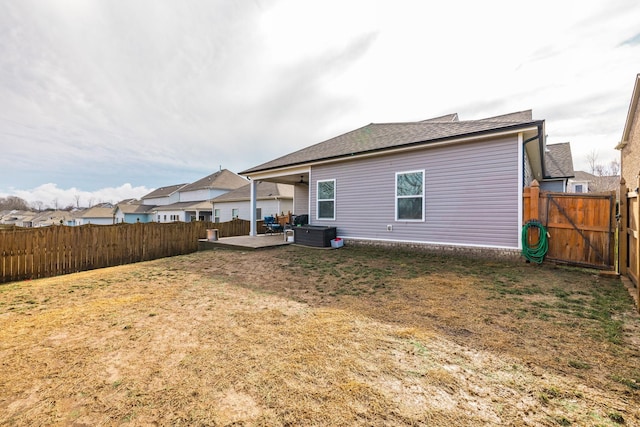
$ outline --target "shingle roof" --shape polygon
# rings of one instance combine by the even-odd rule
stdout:
[[[595,180],[597,177],[594,175],[590,173],[583,171],[575,171],[574,174],[574,179],[580,181],[586,181],[590,182]]]
[[[223,169],[186,186],[180,189],[181,192],[192,191],[206,189],[216,189],[231,190],[236,189],[247,184],[247,180],[244,178],[226,169]]]
[[[256,184],[256,200],[265,200],[277,198],[282,198],[293,199],[293,188],[291,185],[279,184],[263,181]],[[245,201],[250,200],[250,184],[249,184],[242,187],[219,196],[211,200],[215,202]]]
[[[142,199],[146,199],[162,197],[167,197],[174,193],[183,187],[188,185],[184,183],[182,184],[173,185],[169,186],[161,187],[140,198]]]
[[[547,174],[546,178],[566,178],[573,177],[574,173],[571,149],[569,141],[565,143],[559,143],[546,145],[547,151],[544,156],[545,162],[545,169]]]
[[[150,211],[154,208],[154,205],[145,205],[137,201],[129,201],[131,202],[119,203],[117,204],[117,208],[122,212],[126,214],[146,213]]]
[[[84,211],[80,216],[83,218],[112,218],[114,214],[114,208],[109,206],[94,206]]]
[[[325,141],[302,149],[284,156],[241,172],[243,174],[320,161],[391,149],[415,144],[426,143],[508,129],[517,128],[540,123],[532,120],[532,110],[528,110],[479,120],[456,121],[457,115],[449,115],[423,121],[416,122],[371,124]]]

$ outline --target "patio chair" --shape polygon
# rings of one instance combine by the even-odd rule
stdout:
[[[266,216],[268,217],[264,217],[264,222],[263,224],[265,228],[265,234],[275,233],[279,233],[283,231],[283,227],[277,221],[275,217],[271,216]]]

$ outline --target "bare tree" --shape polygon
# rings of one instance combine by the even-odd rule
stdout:
[[[610,162],[609,167],[609,175],[611,176],[615,176],[619,175],[620,169],[620,161],[617,159],[615,159]]]
[[[588,164],[590,169],[588,173],[595,174],[596,174],[596,169],[598,162],[598,154],[596,150],[592,149],[591,151],[587,153],[586,158]]]
[[[59,202],[58,198],[54,198],[52,201],[52,205],[54,209],[54,210],[58,210],[59,206]]]
[[[80,196],[81,198],[80,194],[75,194],[74,197],[76,204],[76,208],[80,209]]]
[[[42,211],[44,206],[44,204],[43,202],[38,200],[39,201],[36,201],[32,202],[32,207],[38,211]]]
[[[19,197],[15,196],[9,196],[5,198],[0,198],[0,210],[28,210],[28,206],[27,202],[23,199]]]

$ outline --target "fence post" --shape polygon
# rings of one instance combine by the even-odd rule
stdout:
[[[627,233],[628,215],[627,208],[628,204],[626,182],[624,178],[621,178],[619,192],[619,211],[620,219],[619,217],[618,238],[618,273],[622,275],[627,275],[628,242]]]
[[[530,206],[529,219],[533,219],[540,220],[539,210],[540,188],[539,184],[537,180],[533,180],[531,184],[530,201]]]

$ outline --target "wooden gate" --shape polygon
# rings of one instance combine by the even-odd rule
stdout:
[[[619,246],[619,273],[626,276],[632,281],[636,288],[638,288],[638,279],[640,267],[640,253],[638,249],[638,235],[640,223],[640,202],[638,196],[638,187],[633,192],[626,188],[626,182],[622,178],[621,183],[620,192],[621,196],[620,201],[620,223]]]
[[[549,246],[546,259],[578,266],[611,270],[615,269],[616,259],[615,235],[617,226],[616,211],[616,193],[564,193],[540,192],[536,181],[532,186],[525,189],[524,196],[524,222],[534,219],[538,220],[546,227],[549,237],[548,242]]]

